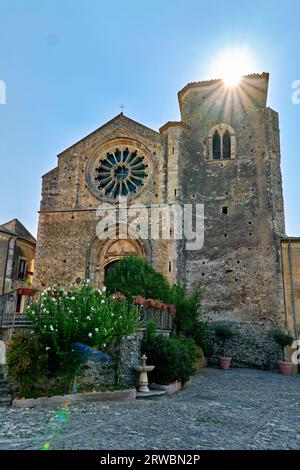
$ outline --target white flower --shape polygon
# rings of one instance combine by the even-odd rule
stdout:
[[[105,302],[106,301],[102,299],[101,302],[101,304],[104,304]]]
[[[103,347],[106,347],[106,343],[105,344],[104,342]]]
[[[54,328],[51,324],[50,326],[50,330],[53,331],[54,331]]]
[[[95,331],[98,332],[99,330],[99,328],[95,328]]]
[[[92,337],[92,333],[91,332],[87,335],[90,337]]]
[[[89,316],[85,317],[88,319],[86,320],[91,320],[91,317]]]
[[[45,349],[46,351],[50,350],[50,347],[47,346]]]
[[[90,283],[90,279],[86,279],[86,283],[89,284]]]
[[[75,300],[75,299],[74,295],[72,298],[71,296],[71,300]]]
[[[106,286],[103,286],[103,290],[102,288],[103,292],[106,292],[107,289]]]

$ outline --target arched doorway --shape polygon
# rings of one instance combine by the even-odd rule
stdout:
[[[125,239],[118,238],[118,233],[115,238],[111,239],[109,237],[109,230],[107,233],[107,238],[102,240],[96,237],[91,244],[88,252],[87,261],[86,278],[90,279],[92,285],[99,286],[103,284],[106,275],[110,268],[124,256],[135,255],[147,260],[151,263],[152,262],[151,249],[150,243],[146,240],[131,238],[129,237]]]
[[[104,282],[107,277],[108,272],[112,269],[111,268],[115,266],[119,261],[120,260],[117,260],[113,261],[107,264],[104,268]]]

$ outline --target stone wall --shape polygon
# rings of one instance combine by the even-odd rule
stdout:
[[[300,331],[300,238],[286,238],[281,242],[282,262],[286,311],[286,325],[287,329],[296,338],[298,338]]]
[[[265,322],[221,322],[230,327],[234,334],[233,338],[226,342],[225,350],[225,354],[230,357],[232,356],[232,367],[249,367],[265,369],[277,369],[277,360],[282,360],[282,353],[281,349],[275,342],[272,337],[272,328],[268,327]],[[209,358],[208,364],[215,366],[218,364],[217,356],[223,356],[223,352],[221,343],[215,337],[213,333],[215,328],[219,323],[210,323],[210,329],[214,339],[214,352],[213,356]]]
[[[126,385],[130,387],[136,387],[138,383],[138,375],[133,368],[140,363],[140,355],[142,333],[136,333],[135,335],[124,338],[121,345],[121,365],[119,381],[119,385]],[[110,386],[114,384],[114,368],[112,363],[102,362],[94,356],[90,358],[82,365],[81,370],[76,379],[76,382],[79,387],[79,391],[82,386],[94,386],[99,387],[106,386]]]

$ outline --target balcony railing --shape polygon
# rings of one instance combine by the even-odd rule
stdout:
[[[172,316],[170,312],[164,309],[154,308],[145,306],[140,308],[141,312],[141,319],[144,327],[149,319],[154,320],[156,324],[158,330],[162,331],[171,332],[173,327],[173,320]]]
[[[25,300],[22,305],[23,312],[25,312],[27,306],[31,303],[33,299],[38,299],[40,295],[40,292],[30,293],[31,289],[22,288],[24,289],[15,290],[8,292],[0,296],[0,339],[3,334],[4,330],[10,329],[13,331],[17,328],[27,327],[31,326],[25,314],[17,312],[18,300],[18,292],[22,293]],[[153,319],[155,322],[158,330],[169,333],[173,330],[173,316],[170,310],[165,308],[160,308],[157,306],[139,305],[139,307],[141,314],[140,318],[142,322],[142,328],[143,330],[148,320]]]

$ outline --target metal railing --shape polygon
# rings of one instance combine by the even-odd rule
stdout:
[[[29,327],[30,324],[25,314],[17,312],[18,290],[14,290],[1,295],[0,296],[0,338],[4,329],[11,329],[13,332],[15,328]],[[148,306],[140,307],[141,317],[140,317],[144,325],[151,319],[155,320],[157,329],[161,331],[171,332],[173,328],[173,319],[172,314],[168,310],[150,307]],[[29,295],[25,297],[25,304],[23,304],[23,312],[25,312],[27,306],[31,303],[33,299],[36,300],[41,296],[36,292],[34,296]]]
[[[171,332],[173,327],[173,321],[171,313],[167,310],[155,308],[145,306],[140,308],[141,312],[141,320],[142,320],[144,324],[146,324],[148,320],[153,319],[155,322],[158,330]]]
[[[0,338],[3,334],[4,330],[10,329],[13,330],[16,328],[28,327],[30,324],[25,314],[17,312],[18,294],[18,290],[13,290],[1,295],[0,298]],[[25,302],[23,305],[23,312],[32,300],[32,296],[25,296]]]

